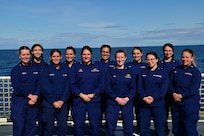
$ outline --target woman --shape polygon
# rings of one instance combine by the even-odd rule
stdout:
[[[104,88],[103,89],[104,84],[104,80],[102,70],[100,66],[92,62],[92,49],[88,46],[84,46],[81,51],[81,54],[82,62],[75,65],[74,66],[71,76],[71,89],[74,96],[72,108],[72,115],[74,122],[74,135],[77,136],[83,136],[84,134],[84,128],[86,116],[86,112],[88,114],[88,118],[90,127],[90,135],[93,136],[99,136],[100,134],[100,123],[101,118],[100,101],[100,95]]]
[[[143,57],[143,52],[141,48],[136,46],[134,47],[133,47],[132,51],[133,61],[132,62],[128,62],[127,64],[129,67],[129,65],[134,67],[135,66],[139,68],[139,70],[140,70],[147,67],[147,65],[144,61],[143,63],[142,55]]]
[[[168,75],[170,75],[171,71],[176,67],[180,65],[180,62],[176,60],[175,61],[174,51],[174,47],[171,43],[167,43],[163,45],[163,54],[164,58],[160,61],[159,65],[166,70],[167,70]],[[167,121],[169,114],[169,109],[171,108],[173,99],[172,98],[171,94],[170,93],[168,88],[166,95],[165,96],[165,101],[166,115],[167,119],[166,117],[166,127],[165,125],[166,134],[168,135],[170,131],[168,127],[168,123]]]
[[[181,57],[182,65],[179,66],[174,69],[171,76],[171,93],[173,97],[174,101],[173,105],[172,106],[172,115],[173,127],[172,131],[175,136],[185,135],[186,136],[198,136],[197,127],[197,123],[199,119],[199,113],[200,103],[199,105],[200,98],[199,91],[201,80],[201,74],[199,70],[195,67],[194,58],[194,54],[192,50],[188,49],[184,49],[182,52]]]
[[[132,136],[133,132],[133,117],[134,119],[133,110],[133,98],[135,97],[136,93],[136,89],[135,78],[133,73],[131,69],[125,66],[126,56],[126,52],[122,50],[118,50],[115,54],[116,64],[115,68],[111,69],[107,72],[106,81],[106,87],[107,103],[107,107],[105,116],[106,120],[106,134],[107,136],[111,136],[115,135],[114,133],[119,115],[120,110],[121,111],[123,123],[123,131],[125,136]]]
[[[75,60],[76,55],[76,51],[74,47],[70,46],[69,46],[65,49],[65,53],[66,61],[64,61],[64,63],[67,67],[68,66],[69,69],[71,69],[75,63],[77,63]]]
[[[181,63],[179,61],[175,60],[174,51],[174,47],[171,43],[167,43],[163,45],[163,54],[164,58],[160,61],[161,66],[167,70],[168,74],[170,74],[171,70],[176,67],[180,65]]]
[[[148,66],[148,67],[142,70],[139,76],[138,83],[138,89],[140,100],[139,118],[140,122],[140,132],[142,136],[150,136],[150,121],[152,117],[153,119],[155,128],[155,132],[157,136],[165,136],[165,122],[166,118],[165,111],[165,104],[164,97],[166,93],[168,86],[169,81],[168,76],[168,75],[165,70],[159,67],[158,66],[158,62],[159,60],[157,54],[154,52],[149,52],[146,54],[146,58]]]
[[[111,46],[107,44],[103,44],[100,49],[101,59],[99,61],[95,61],[95,63],[100,63],[104,70],[104,72],[107,72],[109,68],[113,68],[115,65],[115,61],[114,61],[110,59],[111,53]]]
[[[133,61],[131,62],[129,62],[126,64],[127,66],[132,68],[134,72],[136,78],[136,82],[137,84],[138,75],[139,75],[141,70],[147,67],[147,63],[143,62],[143,57],[142,59],[143,53],[143,52],[141,48],[136,46],[134,48],[133,46],[132,53]],[[135,115],[136,113],[137,126],[138,130],[140,129],[139,116],[139,97],[137,92],[135,99],[134,97],[134,99]]]
[[[39,74],[34,71],[33,67],[30,62],[30,56],[31,56],[29,47],[25,46],[21,46],[19,49],[18,54],[19,52],[20,63],[13,68],[11,72],[11,80],[14,91],[13,92],[11,100],[12,101],[11,112],[11,119],[13,122],[13,136],[33,136],[35,135],[36,123],[37,109],[38,111],[37,101],[40,94],[40,88]]]
[[[116,62],[110,59],[111,53],[111,46],[107,44],[103,44],[100,49],[101,59],[97,61],[93,62],[100,65],[101,65],[101,66],[103,70],[104,76],[109,69],[114,67],[116,63],[114,63]],[[101,95],[101,108],[102,114],[105,114],[105,111],[107,103],[106,104],[107,100],[107,97],[105,93],[105,91],[103,91]],[[103,115],[102,115],[101,119],[101,123],[102,123]]]
[[[76,53],[76,52],[75,48],[71,46],[67,46],[67,48],[65,50],[65,57],[66,59],[63,64],[68,67],[69,71],[69,74],[71,74],[74,64],[75,65],[79,62],[75,61]],[[68,97],[67,106],[68,113],[69,115],[69,111],[73,101],[73,95],[71,92],[69,99]]]
[[[44,49],[43,49],[42,45],[38,44],[34,44],[31,48],[31,62],[34,69],[35,73],[38,73],[40,77],[41,75],[42,77],[43,70],[48,64],[44,61],[43,57],[43,53]],[[42,94],[41,94],[38,100],[39,106],[38,115],[37,117],[39,129],[39,135],[42,136],[42,134],[44,127],[43,129],[43,124],[41,122],[41,115],[40,113],[41,105],[43,98]]]
[[[44,49],[43,49],[42,45],[38,44],[34,44],[31,48],[31,54],[32,56],[31,61],[34,66],[38,72],[44,71],[43,70],[44,66],[45,66],[49,65],[44,61],[43,54]]]
[[[44,98],[42,104],[42,108],[41,112],[42,118],[42,123],[44,124],[44,128],[43,135],[46,136],[53,136],[54,122],[56,118],[57,124],[57,135],[60,136],[66,136],[67,130],[67,120],[68,118],[67,113],[68,115],[67,106],[67,100],[69,96],[70,92],[69,85],[69,77],[68,68],[64,65],[61,62],[62,56],[60,50],[56,49],[52,49],[50,53],[50,65],[47,66],[43,73],[43,94]]]

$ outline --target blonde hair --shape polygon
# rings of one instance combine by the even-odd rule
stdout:
[[[183,52],[187,52],[190,53],[193,59],[192,62],[192,64],[196,67],[195,59],[193,50],[189,49],[184,49],[182,52],[183,55]]]

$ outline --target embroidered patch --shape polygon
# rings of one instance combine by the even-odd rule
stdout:
[[[147,77],[147,75],[142,75],[142,77]]]
[[[110,68],[113,68],[115,66],[113,65],[109,65]]]
[[[67,74],[66,73],[61,76],[67,77]]]
[[[38,74],[38,71],[34,71],[33,74],[36,75]]]
[[[54,73],[50,73],[49,76],[55,76],[55,74]]]
[[[144,66],[140,66],[141,70],[143,68],[147,68]]]
[[[28,73],[26,72],[22,72],[22,75],[26,75]]]
[[[80,73],[84,71],[81,69],[79,69],[78,72],[80,72]]]
[[[185,71],[185,75],[193,76],[192,75],[192,73],[186,72]]]
[[[90,71],[93,72],[98,72],[100,71],[96,68],[94,68]]]
[[[162,78],[162,75],[153,74],[154,77],[157,77]]]
[[[126,73],[125,78],[131,78],[131,74],[127,74]]]

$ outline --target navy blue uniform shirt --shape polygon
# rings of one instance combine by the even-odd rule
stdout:
[[[136,94],[136,84],[135,77],[133,72],[131,68],[126,67],[123,69],[117,69],[116,67],[112,69],[111,69],[107,72],[106,79],[106,93],[109,99],[112,100],[113,103],[116,103],[115,98],[118,97],[123,97],[121,98],[128,97],[130,99],[132,99]]]
[[[127,62],[125,65],[133,70],[133,72],[136,78],[136,82],[137,82],[139,74],[140,74],[141,70],[146,68],[147,66],[148,68],[147,63],[142,62],[138,63],[134,60],[131,62]]]
[[[143,62],[138,63],[134,60],[131,62],[127,62],[126,64],[127,66],[132,67],[136,66],[138,70],[138,68],[141,70],[147,67],[148,67],[147,63]]]
[[[178,61],[177,60],[173,60],[169,62],[165,62],[165,60],[161,60],[159,63],[159,67],[160,67],[166,70],[168,72],[169,76],[172,70],[173,69],[178,66],[182,64]]]
[[[170,78],[171,82],[171,89],[170,87],[171,94],[176,93],[177,93],[181,94],[183,98],[180,104],[183,104],[187,102],[199,101],[200,96],[199,95],[199,91],[201,80],[201,74],[199,70],[194,66],[192,65],[185,69],[184,69],[182,65],[181,65],[177,67],[173,70],[173,71]]]
[[[108,71],[109,68],[114,68],[114,67],[116,64],[116,62],[112,60],[109,59],[108,62],[106,62],[101,59],[102,60],[95,61],[94,63],[98,65],[99,63],[103,69],[102,69],[104,73]]]
[[[90,101],[91,102],[99,102],[100,100],[100,95],[104,89],[104,78],[102,69],[100,65],[101,64],[92,63],[89,65],[87,65],[83,63],[76,63],[78,64],[74,65],[73,70],[71,74],[71,88],[72,92],[78,100],[79,98],[80,100],[79,95],[80,93],[89,94],[95,94],[95,98]]]
[[[37,95],[39,96],[41,92],[40,80],[38,72],[35,71],[33,67],[30,63],[28,64],[30,65],[26,66],[21,63],[20,63],[14,67],[11,72],[11,78],[12,86],[14,90],[12,96],[12,102],[19,103],[23,103],[27,104],[29,99],[28,96],[30,94]]]
[[[138,92],[142,102],[144,105],[143,99],[144,97],[151,96],[155,99],[154,100],[152,104],[149,105],[151,106],[159,106],[163,104],[164,104],[164,97],[167,91],[167,90],[169,83],[169,78],[167,72],[162,68],[158,67],[153,71],[152,72],[148,66],[147,68],[146,68],[142,70],[140,76],[139,74],[138,85]]]
[[[60,64],[60,68],[58,69],[57,70],[53,64],[49,64],[44,70],[43,75],[43,82],[42,80],[43,86],[43,93],[44,99],[42,105],[44,107],[50,108],[54,108],[53,105],[54,102],[60,100],[61,100],[65,103],[66,103],[70,93],[69,75],[68,68],[64,64]]]

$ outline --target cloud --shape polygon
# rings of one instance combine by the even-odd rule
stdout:
[[[19,43],[21,43],[20,40],[18,40],[14,38],[0,38],[0,49],[12,49],[17,47],[18,49],[18,46],[22,45]]]
[[[173,23],[168,23],[165,25],[174,25],[176,23],[171,22]]]
[[[204,26],[204,22],[200,22],[202,23],[195,23],[203,26]]]
[[[155,30],[147,31],[143,31],[139,34],[142,35],[138,37],[142,37],[146,39],[147,38],[156,38],[171,37],[175,37],[175,38],[179,36],[179,37],[195,35],[204,35],[204,27],[200,27],[196,28],[179,28],[175,29],[177,28],[171,29]]]
[[[97,47],[102,44],[104,43],[108,43],[113,45],[114,46],[132,46],[138,43],[138,44],[147,46],[162,45],[167,42],[173,42],[173,43],[182,45],[183,44],[203,44],[204,42],[203,38],[201,37],[204,37],[204,27],[200,27],[198,28],[183,28],[165,29],[159,30],[143,31],[133,35],[125,35],[123,34],[119,36],[113,35],[100,34],[82,33],[66,33],[55,35],[62,41],[69,41],[75,45],[83,45],[83,43],[87,43],[93,45]]]
[[[104,22],[101,22],[97,23],[89,23],[79,24],[80,26],[85,27],[92,29],[99,29],[114,28],[121,28],[122,26],[117,25],[113,23],[104,23],[106,22],[102,23]]]
[[[103,44],[105,43],[109,44],[114,47],[127,46],[141,45],[142,46],[157,46],[162,45],[167,42],[171,42],[175,45],[187,45],[204,44],[204,27],[198,27],[196,28],[181,28],[167,29],[155,30],[143,31],[126,35],[123,33],[119,35],[110,34],[102,33],[96,33],[86,32],[82,33],[78,32],[72,33],[58,33],[48,37],[44,38],[43,37],[39,39],[39,38],[22,39],[8,38],[0,38],[0,48],[3,49],[8,49],[17,48],[22,45],[26,45],[31,47],[34,43],[38,43],[42,44],[45,48],[64,48],[69,45],[71,45],[75,47],[81,47],[85,45],[89,45],[92,47],[99,47]],[[101,25],[95,25],[94,28],[102,28],[108,26],[108,25],[103,24],[105,25],[99,24]]]

